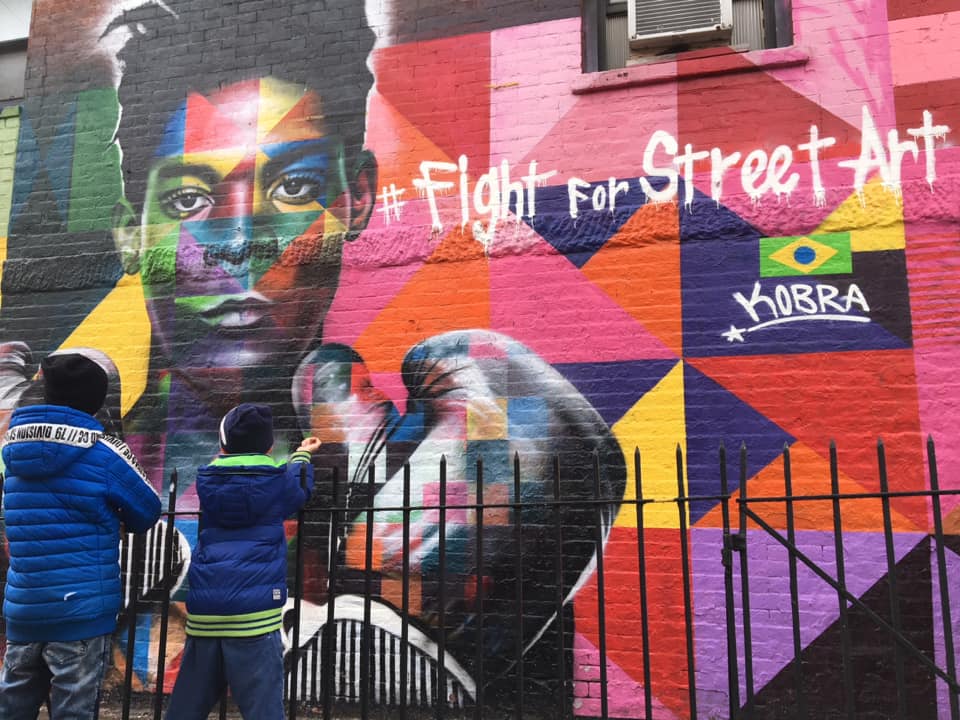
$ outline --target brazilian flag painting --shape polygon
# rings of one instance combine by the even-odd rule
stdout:
[[[848,274],[852,272],[851,244],[849,233],[834,233],[803,236],[760,238],[760,277],[770,277]]]

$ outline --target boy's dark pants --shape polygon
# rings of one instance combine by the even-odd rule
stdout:
[[[262,635],[240,638],[209,638],[188,636],[177,678],[166,716],[170,720],[205,720],[218,701],[225,685],[229,686],[231,694],[245,720],[284,720],[283,693],[283,649],[279,630]]]

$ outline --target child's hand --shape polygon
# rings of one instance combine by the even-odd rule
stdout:
[[[305,451],[312,454],[317,452],[321,446],[321,442],[317,437],[312,436],[305,438],[297,449],[297,451]]]

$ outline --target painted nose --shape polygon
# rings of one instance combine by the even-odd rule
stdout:
[[[204,260],[207,265],[233,265],[240,266],[248,260],[252,251],[252,241],[251,222],[249,218],[229,218],[217,232],[204,243]]]
[[[244,289],[250,289],[276,259],[277,255],[277,239],[271,232],[254,218],[247,216],[241,217],[210,219],[203,223],[204,227],[200,241],[203,247],[203,261],[209,267],[218,267],[233,277],[243,285]]]

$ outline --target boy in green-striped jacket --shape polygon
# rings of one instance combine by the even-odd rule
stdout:
[[[197,490],[202,511],[200,537],[191,559],[187,605],[187,642],[166,717],[170,720],[205,720],[227,685],[245,720],[283,720],[283,649],[281,637],[282,611],[287,598],[285,518],[298,511],[308,500],[313,487],[312,454],[321,447],[318,438],[307,437],[284,465],[276,463],[268,454],[273,446],[272,412],[268,406],[248,403],[237,406],[227,413],[220,424],[221,455],[212,463],[197,470]]]

